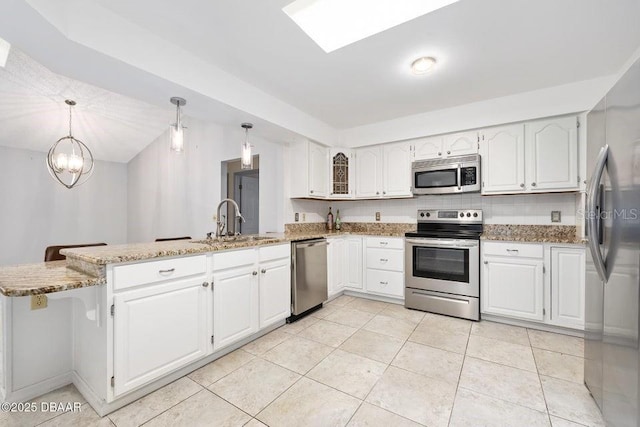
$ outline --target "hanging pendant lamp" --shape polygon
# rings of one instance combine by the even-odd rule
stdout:
[[[76,105],[76,102],[72,100],[64,100],[69,107],[69,134],[55,142],[48,152],[47,159],[47,168],[52,177],[67,188],[70,189],[86,182],[92,174],[94,169],[94,159],[92,154],[88,147],[81,141],[72,136],[72,107]]]
[[[252,129],[253,125],[252,123],[242,123],[241,127],[245,129],[245,139],[242,145],[241,150],[241,169],[253,169],[253,164],[252,147],[249,143],[248,135],[249,129]]]
[[[179,107],[186,105],[186,100],[182,98],[178,97],[170,97],[170,102],[176,106],[176,123],[170,125],[170,144],[171,150],[180,153],[184,151],[185,135],[184,130],[187,128],[182,125],[181,116],[181,108]]]

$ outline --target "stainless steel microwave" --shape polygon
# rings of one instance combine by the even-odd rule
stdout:
[[[412,162],[412,194],[417,195],[444,194],[451,194],[469,192],[480,192],[480,173],[481,159],[479,154],[457,156],[443,159],[439,159],[416,161]]]

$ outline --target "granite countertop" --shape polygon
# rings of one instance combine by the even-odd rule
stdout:
[[[575,226],[552,225],[514,225],[492,224],[485,224],[483,233],[481,237],[482,240],[509,241],[520,242],[543,243],[585,244],[583,239],[577,236],[577,230]]]
[[[66,261],[54,261],[45,263],[29,264],[4,267],[0,267],[0,293],[6,296],[15,297],[50,293],[85,287],[103,284],[107,282],[104,277],[97,277],[86,274],[67,267]]]

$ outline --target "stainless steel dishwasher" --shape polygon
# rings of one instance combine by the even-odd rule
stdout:
[[[292,242],[292,316],[287,320],[290,322],[294,321],[314,310],[320,308],[328,298],[327,273],[327,247],[328,243],[325,238],[320,238],[301,241]]]

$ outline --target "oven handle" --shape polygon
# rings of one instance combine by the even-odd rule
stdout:
[[[450,298],[441,297],[437,296],[424,292],[417,291],[415,290],[411,290],[412,294],[422,295],[433,299],[463,304],[468,305],[470,301],[466,300],[464,300],[448,297]]]
[[[461,190],[461,164],[458,164],[457,167],[457,178],[458,190]]]
[[[477,242],[469,243],[460,243],[453,241],[439,241],[437,242],[420,240],[406,239],[406,242],[413,245],[417,245],[429,247],[449,247],[472,248],[480,246]]]

